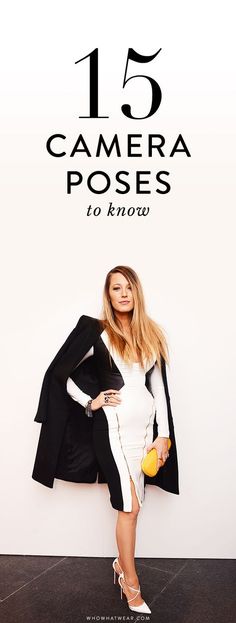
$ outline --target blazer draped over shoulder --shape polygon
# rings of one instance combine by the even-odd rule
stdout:
[[[106,479],[97,460],[93,445],[93,419],[86,416],[84,407],[70,397],[66,388],[66,382],[70,375],[84,392],[95,398],[104,388],[100,388],[93,361],[93,357],[88,357],[79,366],[78,364],[103,331],[102,323],[98,319],[82,314],[77,324],[61,347],[46,371],[43,380],[37,412],[34,421],[41,423],[41,427],[33,470],[31,478],[52,489],[55,478],[78,483],[107,483]],[[168,389],[165,360],[162,356],[162,374],[167,404],[170,438],[172,443],[166,463],[159,470],[155,477],[144,476],[146,484],[152,484],[172,493],[179,494],[178,465],[174,426]],[[158,434],[158,427],[155,416],[153,428],[153,441]]]

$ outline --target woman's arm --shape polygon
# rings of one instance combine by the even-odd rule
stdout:
[[[162,373],[156,361],[153,371],[150,376],[150,380],[151,388],[154,398],[156,411],[156,418],[158,426],[158,437],[169,437],[170,431],[169,432],[168,415],[167,404],[164,385],[163,382]]]
[[[72,398],[84,407],[85,407],[88,402],[91,398],[91,396],[82,391],[78,385],[73,381],[71,377],[68,377],[66,385],[67,391]],[[94,351],[93,346],[92,346],[89,351],[85,354],[83,358],[77,365],[79,365],[87,358],[91,356],[93,356]]]

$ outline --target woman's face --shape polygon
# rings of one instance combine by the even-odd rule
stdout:
[[[110,279],[109,294],[110,299],[112,307],[116,310],[120,312],[128,312],[132,310],[134,305],[133,296],[131,286],[125,277],[121,273],[117,272],[112,274]]]

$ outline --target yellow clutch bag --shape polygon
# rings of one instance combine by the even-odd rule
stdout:
[[[142,471],[148,476],[152,477],[156,475],[161,465],[158,466],[158,454],[156,449],[152,448],[146,455],[143,459],[141,465]],[[172,440],[168,439],[168,449],[170,449],[171,445],[171,441]]]

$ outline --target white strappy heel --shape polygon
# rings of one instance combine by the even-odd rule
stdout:
[[[119,563],[118,558],[117,556],[112,563],[112,564],[114,571],[114,584],[116,584],[116,573],[119,577],[120,572],[117,572],[115,568],[115,564],[119,564],[118,565],[121,571],[122,574],[123,572],[123,571]]]
[[[135,599],[140,592],[140,585],[138,589],[128,585],[126,581],[124,576],[124,572],[123,572],[119,574],[118,579],[119,584],[121,588],[121,600],[122,598],[122,594],[123,588],[121,582],[121,577],[127,585],[131,590],[136,592],[136,595],[132,598],[127,600],[129,608],[133,611],[145,613],[151,613],[151,611],[145,601],[140,605],[134,606],[130,606],[129,603]]]

